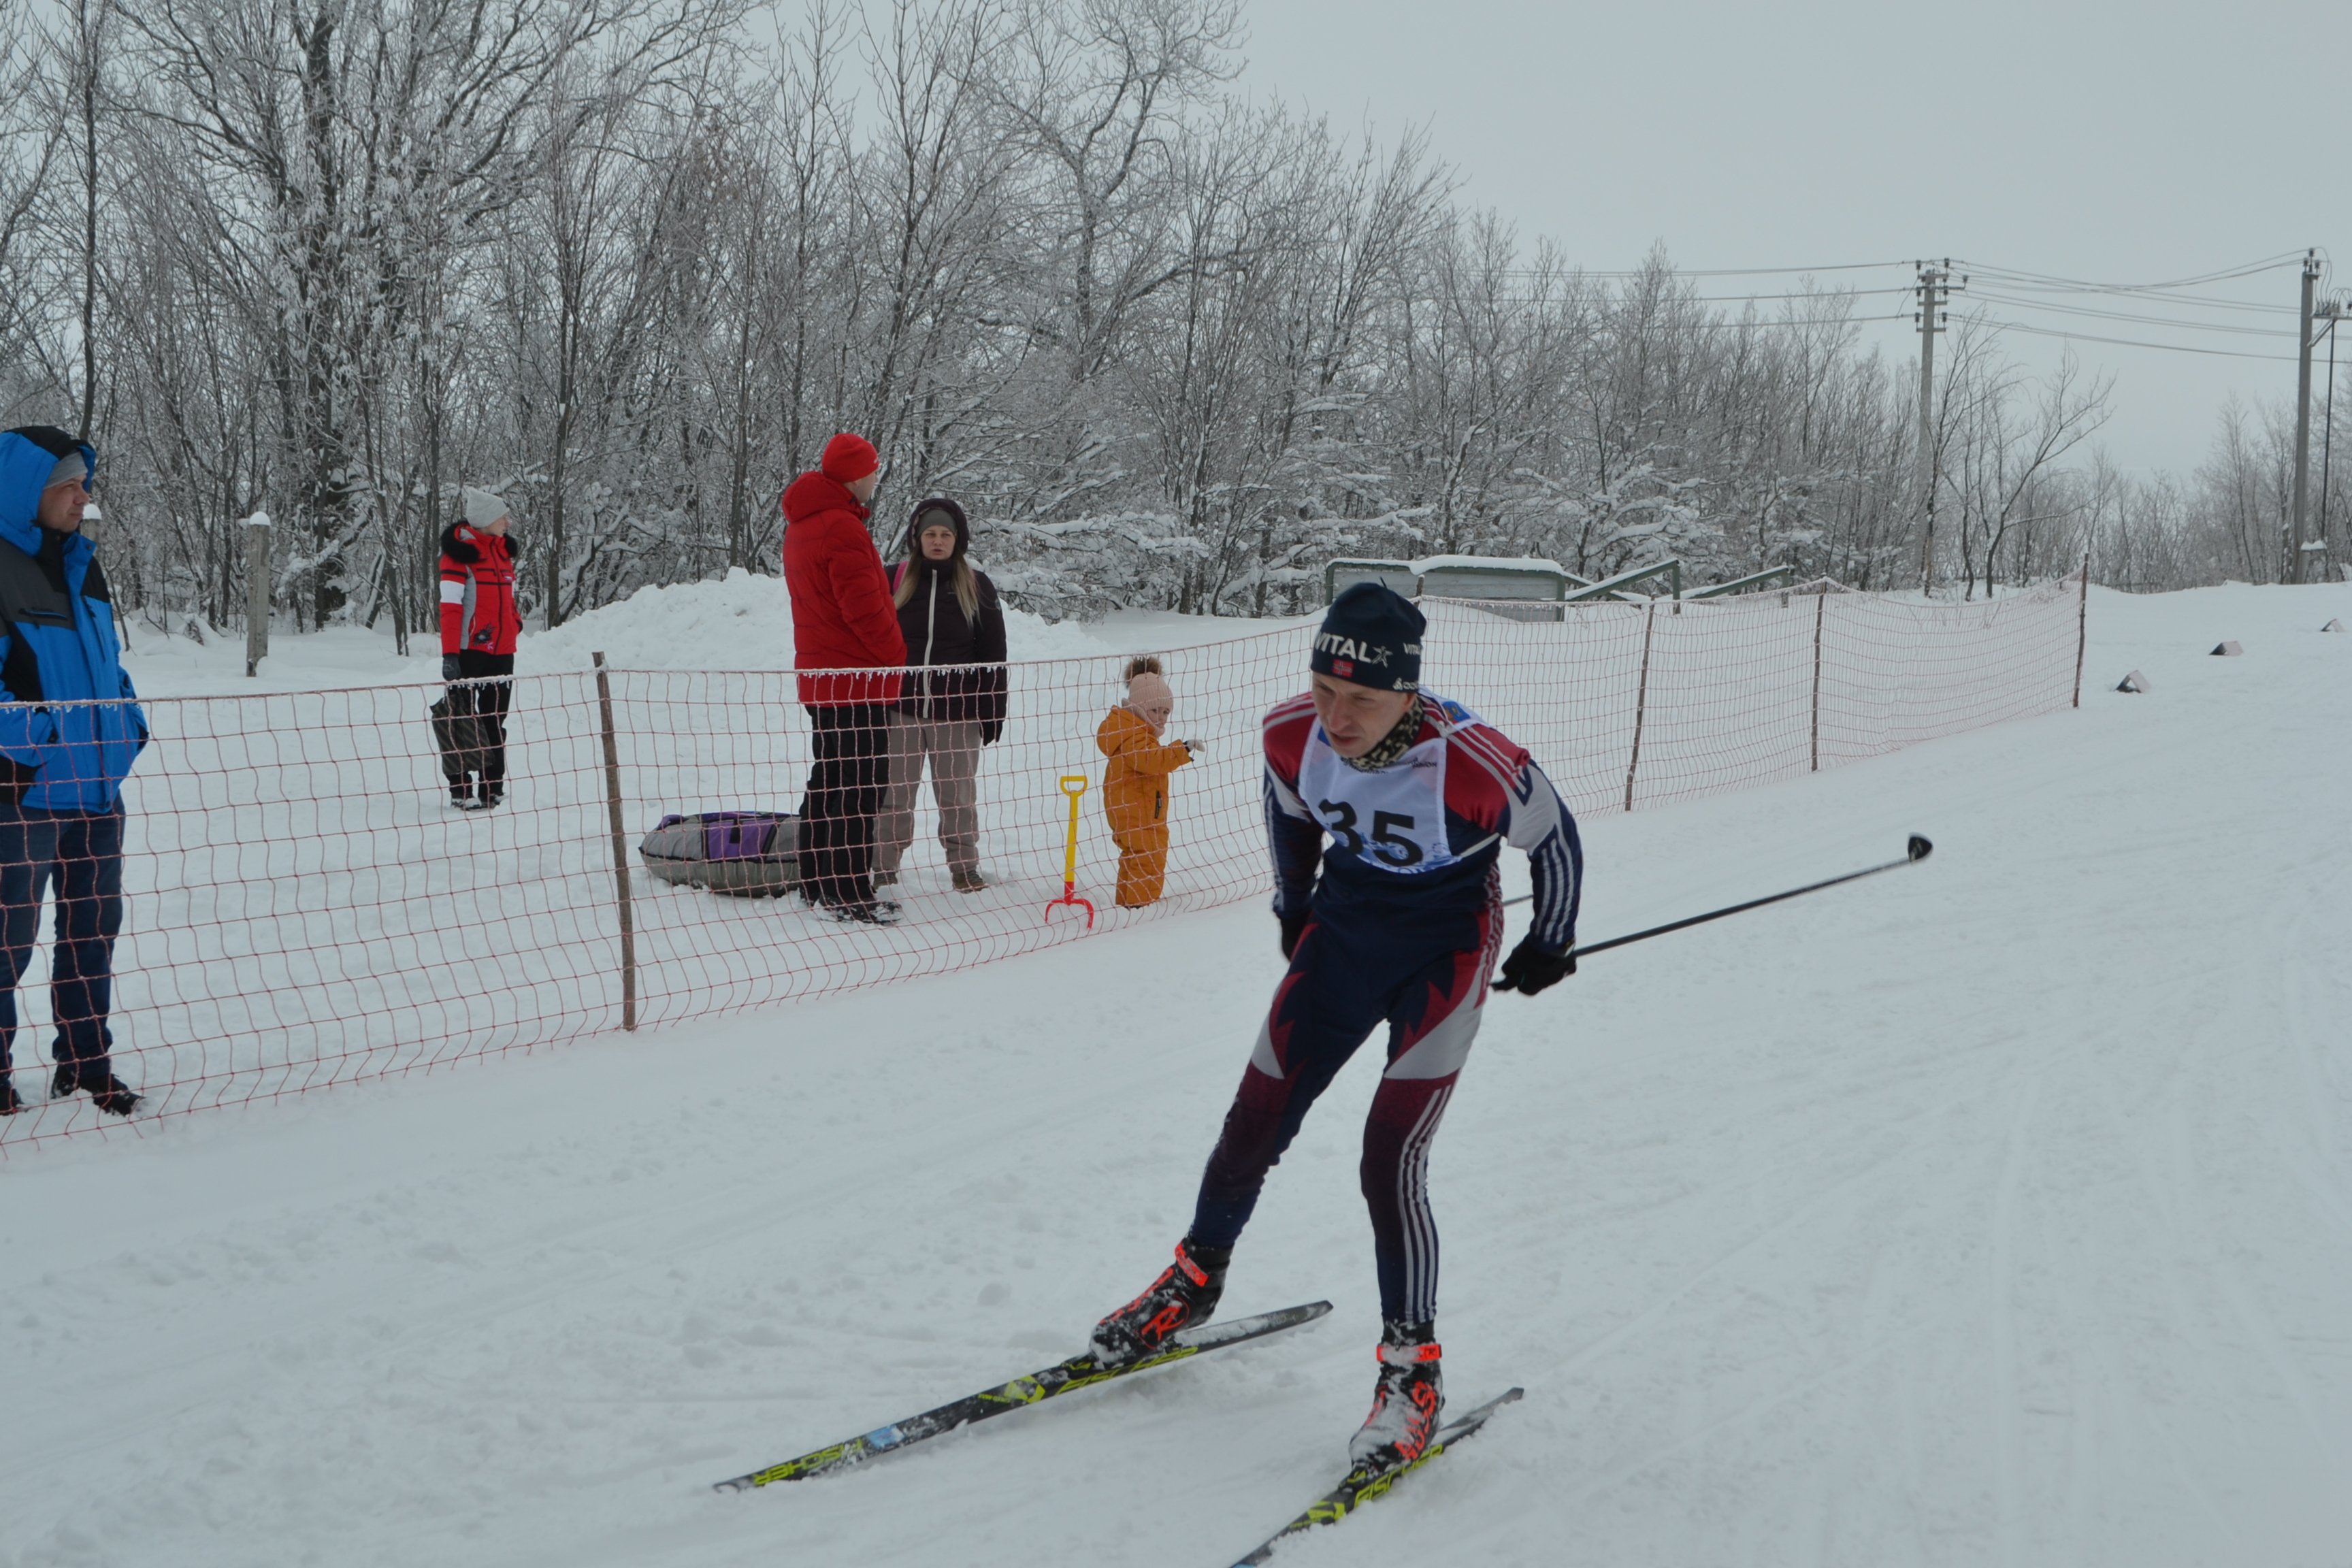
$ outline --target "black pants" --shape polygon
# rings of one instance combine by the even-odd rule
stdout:
[[[51,1010],[57,1029],[50,1053],[57,1065],[109,1069],[111,955],[123,917],[122,859],[125,817],[121,805],[105,812],[48,811],[0,798],[0,1073],[6,1072],[18,1021],[15,993],[35,949],[44,891],[55,886],[55,940],[51,960]]]
[[[888,708],[881,704],[809,706],[814,759],[802,814],[799,840],[802,888],[804,898],[818,903],[870,902],[875,897],[871,878],[875,827],[887,780]]]
[[[511,700],[514,657],[464,651],[459,654],[461,673],[470,684],[453,685],[447,693],[452,718],[471,721],[471,744],[458,753],[457,784],[467,773],[478,774],[483,786],[501,786],[506,775],[506,721]],[[458,733],[467,732],[461,724]]]

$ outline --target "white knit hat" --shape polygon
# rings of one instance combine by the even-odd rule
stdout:
[[[468,486],[462,489],[462,509],[466,521],[476,528],[485,528],[509,515],[508,505],[501,498],[487,490]]]

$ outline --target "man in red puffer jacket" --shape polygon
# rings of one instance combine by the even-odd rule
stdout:
[[[520,619],[514,594],[516,542],[510,537],[509,509],[500,497],[467,486],[462,492],[463,518],[443,532],[440,565],[440,612],[443,679],[451,683],[446,700],[451,736],[459,738],[457,745],[444,744],[444,764],[454,805],[464,809],[490,809],[501,804],[506,771],[506,728]]]
[[[803,473],[783,492],[782,567],[793,610],[800,700],[811,716],[813,761],[800,826],[801,888],[806,901],[840,920],[887,925],[897,920],[898,904],[877,900],[871,879],[875,821],[886,786],[890,705],[898,700],[906,648],[887,575],[866,523],[878,479],[878,454],[864,437],[844,432],[826,444],[819,469]]]

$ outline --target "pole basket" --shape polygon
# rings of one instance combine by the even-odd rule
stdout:
[[[1058,784],[1068,801],[1067,831],[1066,844],[1064,891],[1061,896],[1046,903],[1045,920],[1049,924],[1055,908],[1067,906],[1080,908],[1085,910],[1087,929],[1092,930],[1097,912],[1091,902],[1075,894],[1075,876],[1080,820],[1080,799],[1090,785],[1085,775],[1063,775]]]

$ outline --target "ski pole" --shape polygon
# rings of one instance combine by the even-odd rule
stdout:
[[[1047,902],[1045,918],[1049,924],[1055,908],[1066,906],[1084,909],[1089,931],[1095,922],[1096,911],[1091,902],[1075,894],[1075,875],[1080,822],[1080,797],[1087,791],[1089,780],[1084,775],[1066,775],[1059,780],[1059,786],[1068,799],[1069,806],[1065,867],[1065,882],[1062,896]]]
[[[1915,834],[1908,837],[1906,858],[1833,877],[1823,880],[1685,918],[1572,950],[1579,960],[1595,953],[1755,909],[1924,860],[1932,851],[1932,843],[1926,837]],[[1505,900],[1506,907],[1525,902],[1533,897],[1531,893]]]

